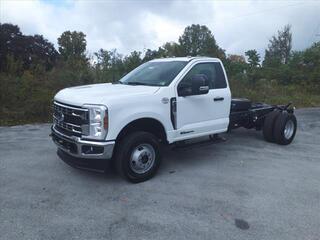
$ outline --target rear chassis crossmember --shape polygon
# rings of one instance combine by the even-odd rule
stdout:
[[[292,103],[288,103],[287,105],[271,105],[263,103],[253,103],[249,109],[248,110],[240,111],[233,111],[231,110],[229,119],[230,119],[228,130],[235,129],[241,127],[243,127],[249,129],[254,128],[257,130],[261,130],[263,126],[264,120],[267,114],[275,110],[281,111],[281,112],[285,111],[289,113],[294,113],[294,107],[291,107]]]

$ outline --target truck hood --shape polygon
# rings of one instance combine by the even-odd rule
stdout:
[[[54,98],[54,100],[64,103],[77,106],[81,106],[84,104],[108,104],[108,102],[112,101],[119,98],[127,98],[133,96],[141,96],[154,94],[160,87],[148,86],[140,86],[106,83],[98,84],[86,85],[74,87],[67,88],[62,90],[58,92]]]

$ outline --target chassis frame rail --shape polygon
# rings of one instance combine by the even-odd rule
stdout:
[[[291,101],[290,103],[289,103],[285,105],[271,105],[263,103],[253,103],[249,109],[244,111],[231,111],[230,114],[230,121],[228,129],[230,130],[242,127],[249,129],[254,128],[257,130],[261,130],[263,126],[264,120],[267,114],[275,110],[283,112],[284,111],[285,111],[289,113],[294,113],[294,109],[295,109],[292,105]]]

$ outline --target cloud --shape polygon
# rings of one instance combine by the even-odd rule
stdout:
[[[8,22],[19,25],[24,34],[42,34],[57,46],[57,39],[63,31],[70,30],[82,31],[86,34],[88,52],[92,53],[101,48],[108,49],[116,48],[122,53],[127,54],[134,50],[142,51],[148,48],[154,49],[169,41],[177,41],[186,26],[194,23],[205,24],[211,29],[219,45],[230,53],[242,54],[249,49],[257,49],[262,55],[268,43],[268,39],[286,24],[291,24],[293,33],[293,47],[298,50],[308,47],[314,40],[320,40],[315,34],[320,32],[320,3],[316,1],[219,1],[194,0],[188,1],[177,0],[171,1],[145,0],[128,1],[124,0],[118,1],[101,1],[97,0],[89,1],[53,1],[43,0],[27,1],[1,0],[0,5],[0,19],[1,23]]]

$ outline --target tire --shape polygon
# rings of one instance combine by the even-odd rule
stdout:
[[[290,144],[293,140],[295,136],[297,128],[297,121],[295,115],[287,112],[282,112],[277,119],[275,123],[273,134],[275,139],[275,142],[281,145],[286,145]]]
[[[280,114],[280,112],[275,110],[267,114],[264,121],[263,128],[263,135],[266,141],[271,142],[275,142],[274,132],[273,134],[273,132],[276,120]]]
[[[157,171],[160,165],[161,160],[160,149],[160,145],[158,140],[153,134],[146,132],[142,132],[133,132],[126,136],[120,141],[116,150],[115,161],[115,165],[118,172],[123,177],[131,182],[136,183],[142,182],[147,180],[153,177]]]

